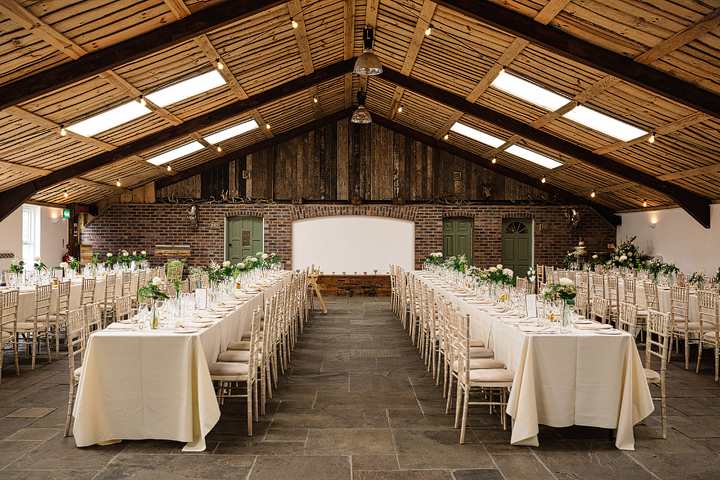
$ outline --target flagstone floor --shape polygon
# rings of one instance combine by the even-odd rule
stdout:
[[[0,388],[0,479],[47,479],[182,478],[205,479],[458,479],[644,479],[719,478],[720,468],[720,387],[714,382],[712,352],[706,352],[700,375],[685,369],[678,354],[668,369],[669,438],[663,441],[657,412],[635,429],[636,451],[618,451],[609,439],[607,430],[579,427],[557,429],[541,426],[539,448],[514,447],[509,444],[510,432],[503,430],[497,417],[480,408],[470,411],[467,443],[459,446],[459,431],[453,428],[454,416],[445,415],[441,387],[437,387],[407,335],[391,311],[388,298],[328,298],[328,315],[314,311],[293,353],[290,365],[252,437],[247,437],[243,400],[233,401],[223,406],[221,419],[207,438],[208,451],[198,454],[181,454],[182,443],[163,441],[128,441],[105,447],[76,448],[72,438],[63,438],[68,390],[68,367],[66,358],[47,365],[41,356],[34,372],[24,360],[22,374],[16,377],[11,355],[5,355]]]

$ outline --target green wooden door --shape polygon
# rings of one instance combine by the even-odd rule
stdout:
[[[445,218],[443,221],[443,257],[466,255],[469,266],[473,264],[473,234],[474,218],[455,217],[453,218]]]
[[[263,219],[259,217],[249,217],[232,217],[228,218],[226,232],[227,242],[226,259],[233,263],[237,263],[247,256],[263,251]]]
[[[531,220],[523,218],[508,218],[503,219],[502,250],[502,265],[513,270],[516,276],[525,277],[530,266],[532,266],[532,235]]]

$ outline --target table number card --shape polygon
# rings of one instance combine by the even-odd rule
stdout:
[[[526,309],[526,315],[529,317],[537,317],[537,295],[533,294],[525,295]]]
[[[202,310],[207,310],[207,305],[208,293],[207,288],[197,288],[195,291],[197,309]]]
[[[64,273],[62,269],[57,269],[53,271],[53,275],[58,281],[62,281],[63,277],[63,273]]]

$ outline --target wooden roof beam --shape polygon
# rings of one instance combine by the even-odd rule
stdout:
[[[575,37],[556,28],[539,23],[530,18],[488,0],[438,0],[438,4],[498,29],[516,36],[566,58],[614,76],[634,85],[720,119],[720,96],[658,70],[636,62],[631,59]]]
[[[354,39],[355,17],[355,0],[344,0],[344,18],[343,27],[344,43],[343,47],[344,51],[344,59],[347,60],[353,58],[354,54]],[[353,82],[352,73],[347,73],[344,78],[344,102],[345,108],[350,108],[352,105],[352,88]]]
[[[282,1],[270,0],[249,0],[247,1],[226,1],[205,8],[183,19],[96,51],[88,53],[77,59],[16,80],[0,86],[0,110],[92,77],[106,71],[190,40],[195,37],[237,22],[282,4]]]
[[[314,67],[305,24],[300,0],[291,0],[288,4],[288,8],[290,16],[297,24],[297,28],[293,28],[301,58],[305,75],[308,75],[314,72]],[[316,85],[309,93],[309,101],[312,103],[314,115],[316,119],[322,118],[322,112],[317,91]]]
[[[505,176],[511,178],[535,188],[557,196],[570,203],[588,205],[597,211],[606,221],[615,226],[619,224],[620,219],[616,216],[614,211],[602,205],[577,196],[560,188],[546,183],[544,184],[539,180],[499,164],[494,164],[482,157],[450,143],[441,141],[413,129],[377,115],[373,120],[377,124],[430,146],[442,150]]]
[[[184,137],[222,121],[256,109],[260,106],[307,89],[318,84],[345,74],[354,65],[354,59],[339,62],[315,71],[313,74],[297,78],[248,98],[227,104],[215,110],[189,120],[177,126],[173,126],[127,143],[111,151],[96,155],[49,174],[0,193],[0,222],[36,192],[104,166],[164,144],[178,138]]]
[[[181,19],[191,14],[191,12],[183,0],[163,0],[170,9],[175,16],[179,19]]]
[[[387,68],[384,68],[383,79],[432,99],[509,131],[610,173],[645,186],[671,197],[702,225],[709,229],[710,223],[710,200],[674,184],[662,181],[651,175],[606,157],[596,154],[570,142],[557,137],[510,117],[480,105],[469,102],[461,97],[436,87]]]

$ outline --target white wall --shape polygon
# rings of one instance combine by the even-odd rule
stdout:
[[[62,208],[43,207],[40,210],[40,255],[44,263],[49,267],[58,265],[62,261],[62,257],[66,251],[65,246],[68,242],[68,219],[62,218]],[[21,206],[0,223],[0,251],[9,251],[22,258],[22,208]],[[0,259],[0,270],[9,269],[10,259]]]
[[[301,269],[313,264],[320,267],[325,274],[340,274],[344,272],[350,274],[367,272],[372,275],[377,268],[379,274],[385,274],[389,269],[389,263],[401,266],[406,269],[413,269],[415,252],[414,222],[406,220],[378,217],[354,216],[338,216],[315,218],[295,221],[292,225],[292,269]]]
[[[637,212],[620,214],[622,218],[622,224],[617,230],[617,239],[618,243],[629,237],[637,236],[636,242],[642,252],[663,257],[663,261],[667,262],[673,259],[680,270],[685,273],[693,273],[703,266],[708,274],[713,275],[720,264],[720,204],[711,205],[711,228],[707,230],[681,208],[652,211]],[[655,229],[649,226],[654,223]]]

